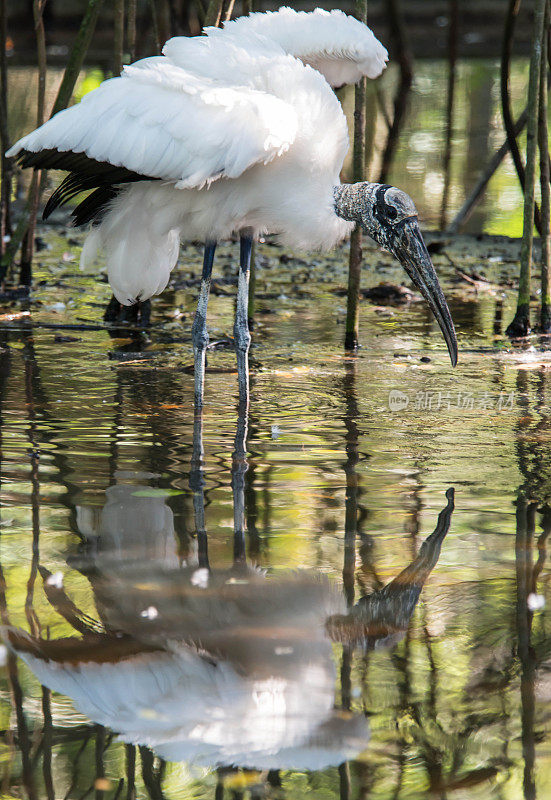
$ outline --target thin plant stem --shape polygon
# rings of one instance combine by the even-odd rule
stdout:
[[[350,242],[347,297],[347,311],[345,329],[345,350],[355,350],[359,345],[359,311],[362,253],[362,234],[360,229],[357,225],[351,235]],[[365,121],[366,81],[363,77],[356,85],[355,90],[353,154],[353,182],[359,182],[365,179]],[[365,24],[367,20],[367,0],[356,0],[355,7],[356,17]]]
[[[400,71],[400,82],[394,100],[394,116],[388,132],[386,144],[383,153],[379,179],[379,183],[386,183],[394,155],[399,135],[405,115],[407,100],[411,88],[413,77],[413,61],[410,50],[402,8],[400,0],[388,0],[387,5],[391,34],[394,44],[394,48]]]
[[[87,52],[89,48],[95,29],[98,17],[104,0],[89,0],[87,8],[84,15],[67,63],[50,116],[54,115],[68,106],[70,101]]]
[[[20,285],[30,286],[32,276],[31,267],[34,250],[34,238],[40,191],[41,171],[34,168],[29,193],[29,216],[28,225],[23,239],[20,269]],[[37,50],[38,80],[36,127],[40,127],[44,123],[47,63],[45,33],[43,15],[46,0],[33,0],[33,13]]]
[[[207,9],[204,26],[207,27],[211,26],[218,27],[222,16],[224,0],[210,0]]]
[[[521,246],[519,286],[517,308],[514,318],[506,330],[508,336],[515,337],[528,335],[530,328],[530,314],[529,310],[531,286],[531,273],[533,242],[535,195],[536,160],[539,92],[545,10],[547,0],[536,0],[534,15],[534,26],[531,50],[528,96],[527,146],[526,151],[526,173],[524,191],[523,233]]]
[[[253,327],[256,308],[256,292],[257,278],[256,259],[257,251],[256,242],[253,242],[251,253],[249,286],[248,313],[249,327]],[[242,7],[242,11],[243,17],[253,12],[253,0],[243,0]]]
[[[161,54],[161,47],[157,9],[155,4],[155,0],[149,0],[149,4],[151,15],[152,26],[156,52],[157,54]]]
[[[222,22],[226,22],[230,20],[233,12],[234,4],[235,0],[226,0],[223,10],[222,15]]]
[[[127,0],[127,48],[130,62],[134,61],[136,57],[136,6],[137,0]]]
[[[124,0],[115,0],[114,9],[114,23],[113,46],[113,75],[118,76],[122,72],[124,41]]]
[[[538,128],[538,143],[540,154],[541,219],[542,225],[540,240],[541,244],[541,313],[540,318],[541,332],[546,333],[551,332],[551,290],[549,277],[550,255],[550,219],[551,215],[550,202],[550,171],[548,133],[547,65],[548,51],[549,7],[549,1],[547,0],[545,11],[544,28],[542,39],[542,47],[540,81]]]
[[[454,234],[458,232],[461,226],[468,218],[476,205],[481,198],[489,182],[501,164],[506,155],[510,152],[509,141],[507,138],[494,154],[490,160],[486,168],[462,206],[450,224],[446,227],[446,233]],[[527,108],[525,108],[518,118],[514,125],[515,137],[519,135],[526,125],[527,119]]]
[[[509,84],[510,67],[512,52],[512,47],[516,22],[520,8],[521,0],[509,0],[506,16],[501,58],[500,77],[500,84],[502,115],[510,151],[521,187],[524,192],[526,178],[525,171],[515,133],[511,107]],[[535,223],[537,230],[541,234],[541,224],[539,208],[535,204]]]
[[[440,213],[440,231],[446,227],[451,177],[451,163],[453,128],[453,117],[457,68],[456,70],[457,56],[458,24],[459,13],[458,6],[458,0],[449,0],[449,20],[448,53],[448,74],[446,120],[445,146],[443,164],[444,182]]]
[[[11,224],[10,211],[12,176],[11,160],[4,156],[10,145],[7,114],[8,110],[8,65],[6,48],[5,44],[7,39],[7,0],[0,0],[0,40],[2,44],[0,48],[0,136],[1,158],[0,210],[0,257],[4,252],[6,237],[11,235]]]
[[[87,51],[89,47],[103,0],[89,0],[80,28],[70,54],[50,117],[68,106]],[[14,260],[27,230],[31,208],[31,195],[29,194],[25,205],[21,212],[16,228],[11,237],[9,244],[5,249],[1,258],[0,269],[0,282],[4,279],[5,273]],[[38,203],[45,184],[45,174],[44,170],[40,178]]]

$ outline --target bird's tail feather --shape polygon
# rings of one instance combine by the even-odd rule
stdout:
[[[180,241],[179,230],[158,225],[159,220],[147,203],[140,202],[139,194],[123,193],[127,195],[116,199],[103,218],[100,224],[93,227],[88,235],[81,255],[80,266],[84,270],[94,262],[100,249],[105,253],[109,282],[116,298],[122,305],[130,305],[139,300],[143,301],[163,291],[167,284],[178,257]]]

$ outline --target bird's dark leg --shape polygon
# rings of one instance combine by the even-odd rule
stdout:
[[[234,565],[246,565],[246,558],[245,533],[246,529],[245,510],[245,475],[248,469],[247,454],[248,410],[246,405],[240,403],[239,408],[234,450],[232,456],[232,486],[234,517]]]
[[[249,402],[249,379],[248,356],[251,339],[248,326],[248,302],[251,254],[253,240],[252,233],[249,229],[242,233],[240,241],[240,263],[234,332],[234,336],[237,358],[239,394],[239,408],[248,408]]]
[[[205,488],[204,467],[203,424],[202,412],[194,415],[193,448],[189,481],[189,486],[193,493],[195,535],[197,541],[199,568],[209,568],[208,551],[208,541],[205,523]]]
[[[205,372],[206,350],[209,343],[209,339],[206,322],[207,310],[213,262],[217,242],[207,242],[205,246],[201,284],[197,307],[192,330],[192,339],[194,351],[195,397],[195,411],[201,410],[203,404],[204,382]]]

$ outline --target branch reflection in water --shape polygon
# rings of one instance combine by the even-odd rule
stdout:
[[[239,414],[232,465],[234,520],[234,559],[226,569],[209,565],[205,521],[202,428],[200,416],[196,419],[190,483],[194,498],[196,545],[183,560],[178,549],[173,516],[165,497],[138,483],[134,475],[123,472],[106,492],[106,502],[99,513],[83,506],[77,507],[77,523],[82,542],[79,555],[68,558],[71,566],[87,576],[99,615],[98,621],[80,613],[62,588],[41,568],[49,601],[81,635],[56,639],[6,626],[5,639],[45,686],[70,697],[76,708],[95,722],[113,729],[124,742],[150,746],[160,758],[209,766],[240,766],[264,770],[291,769],[319,769],[344,762],[364,750],[370,737],[365,716],[335,709],[335,642],[347,650],[391,646],[404,635],[424,583],[436,563],[450,523],[453,506],[453,489],[447,490],[448,503],[439,516],[437,527],[422,545],[416,559],[389,584],[353,604],[329,578],[312,570],[280,571],[270,574],[246,558],[245,509],[247,414]]]

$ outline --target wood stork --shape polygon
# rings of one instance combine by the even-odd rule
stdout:
[[[240,235],[240,264],[234,332],[237,355],[240,404],[248,405],[248,352],[250,344],[247,316],[249,269],[253,238],[267,232],[278,233],[286,247],[308,249],[331,249],[348,235],[356,223],[381,246],[396,256],[428,302],[442,330],[454,366],[457,360],[457,344],[452,319],[418,226],[417,211],[411,199],[397,188],[368,182],[341,186],[339,176],[348,147],[347,124],[332,88],[364,77],[376,78],[384,69],[388,53],[369,28],[339,10],[300,12],[285,7],[276,12],[258,13],[229,22],[222,29],[208,28],[204,37],[176,37],[166,42],[161,56],[146,58],[124,68],[122,75],[108,80],[73,107],[63,111],[20,140],[7,152],[23,166],[66,170],[70,173],[49,199],[43,216],[85,190],[91,193],[72,211],[75,225],[93,224],[82,252],[81,265],[92,263],[100,247],[105,253],[109,278],[115,297],[126,306],[162,292],[176,263],[181,237],[205,241],[201,287],[192,333],[195,367],[195,404],[202,407],[206,348],[209,342],[205,319],[216,242],[236,232]]]

